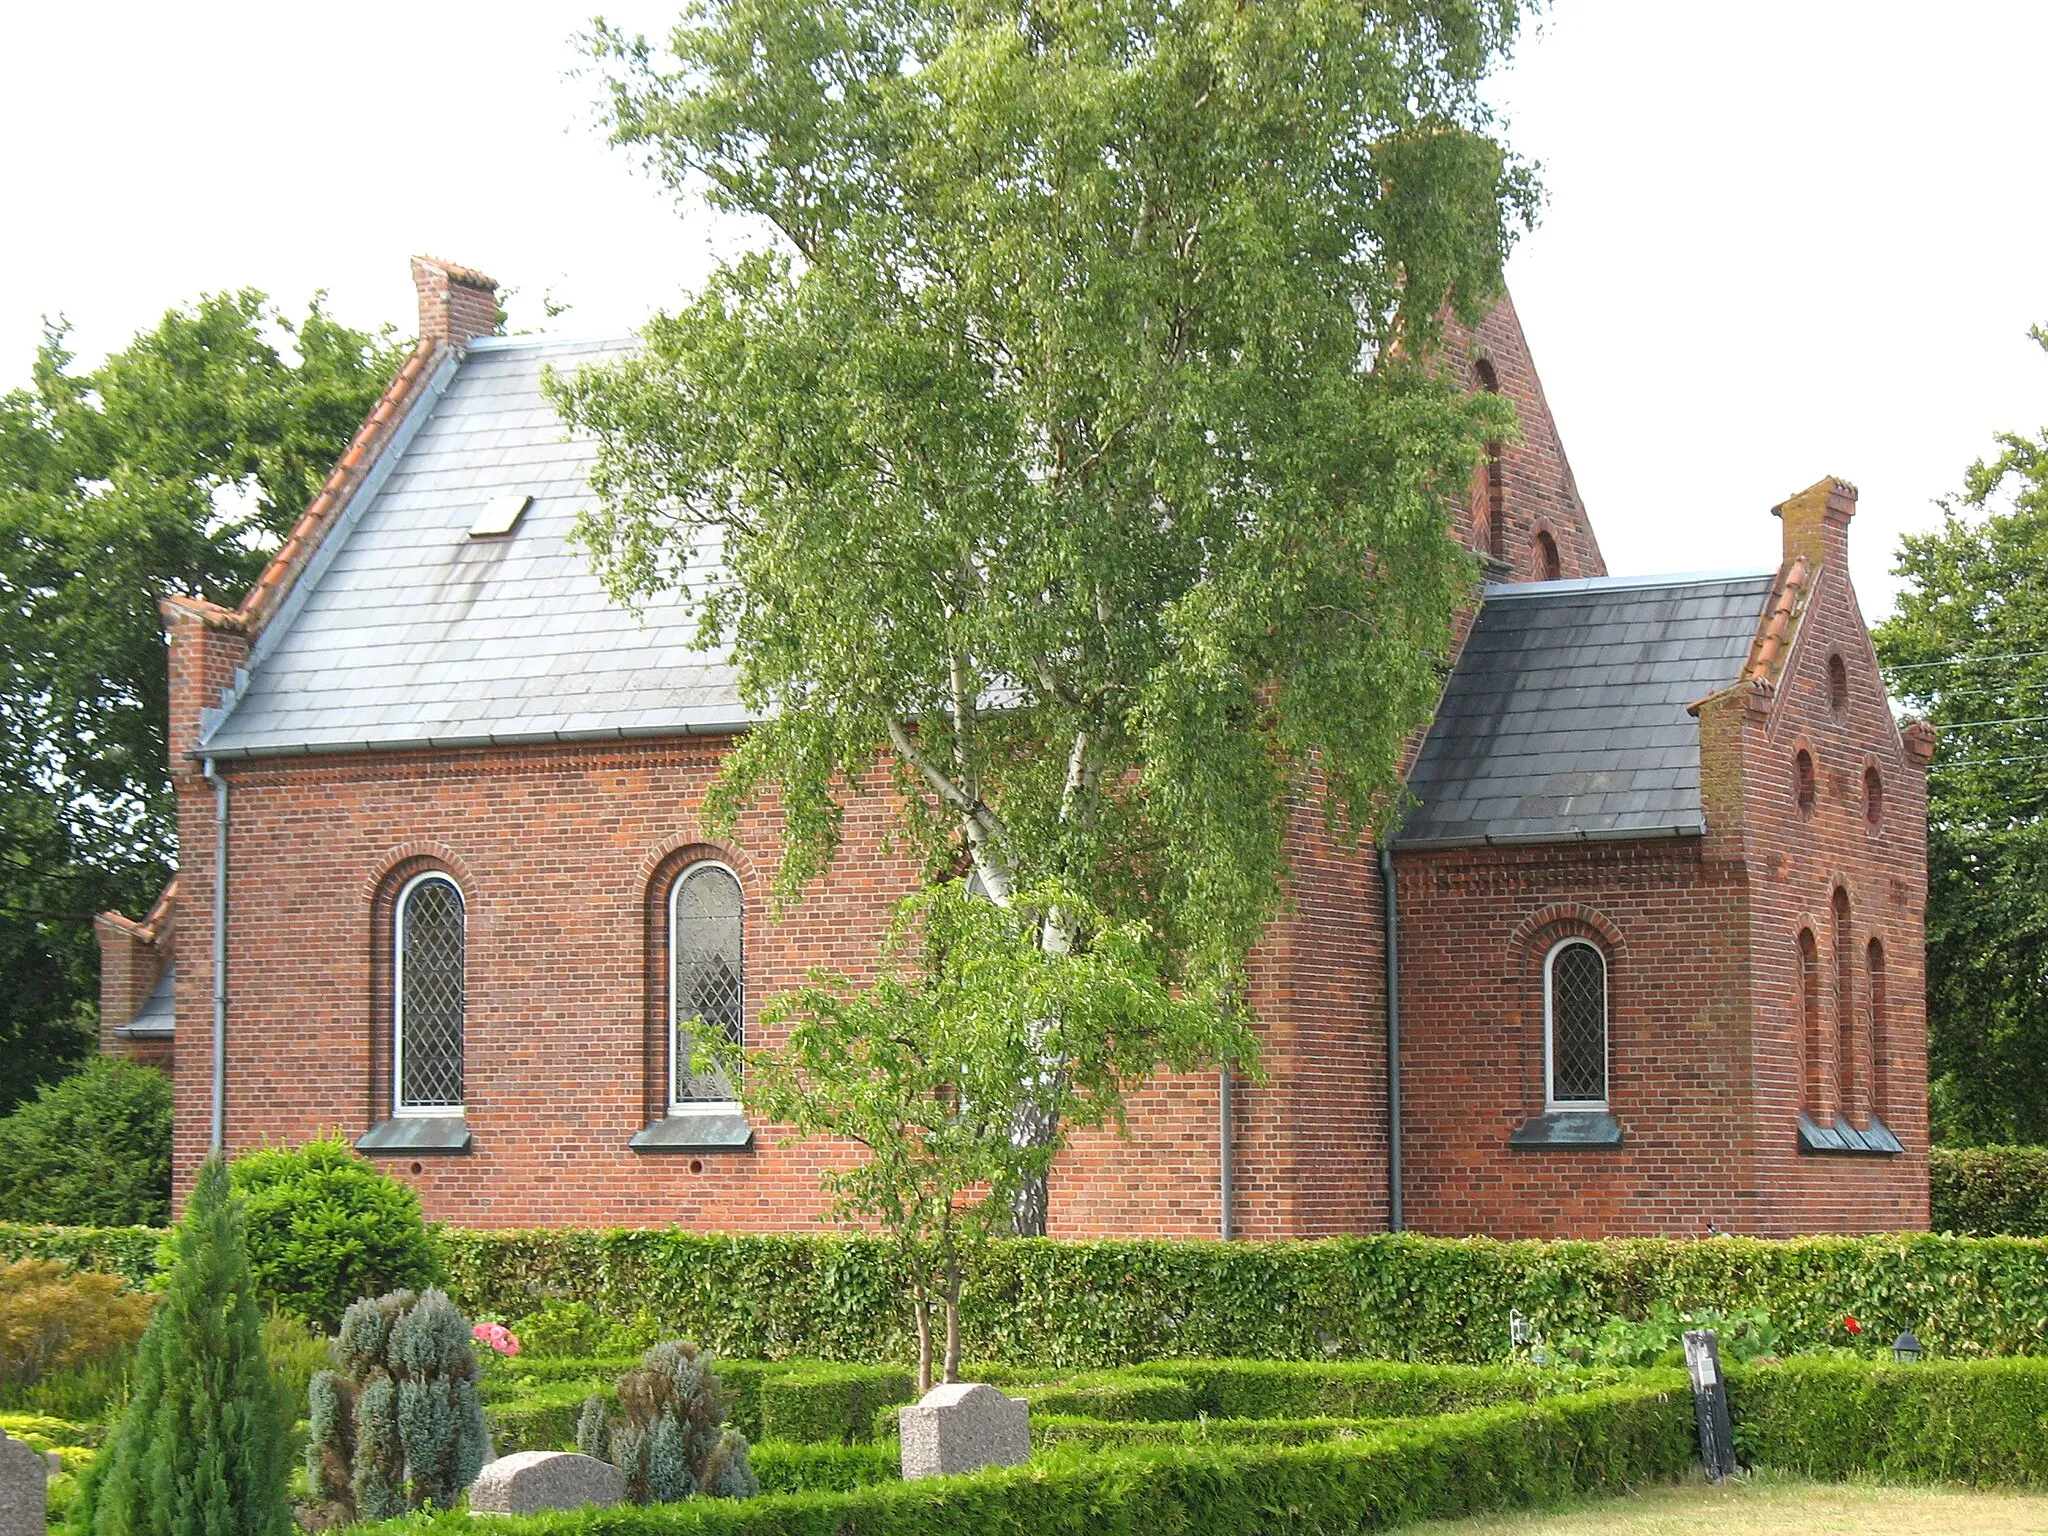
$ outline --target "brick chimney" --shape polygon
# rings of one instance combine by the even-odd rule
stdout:
[[[418,295],[420,340],[424,343],[465,343],[474,337],[493,334],[499,329],[496,281],[477,271],[423,256],[414,256],[410,264]]]
[[[1852,484],[1831,476],[1794,495],[1772,510],[1783,522],[1784,559],[1788,564],[1797,556],[1805,556],[1809,575],[1824,565],[1839,571],[1847,571],[1847,526],[1855,513],[1858,493]]]

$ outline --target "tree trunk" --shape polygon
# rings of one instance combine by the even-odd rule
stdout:
[[[1049,1215],[1049,1176],[1041,1175],[1021,1181],[1013,1200],[1012,1231],[1018,1237],[1043,1237],[1047,1235]],[[1058,1123],[1037,1105],[1027,1102],[1018,1109],[1012,1124],[1012,1144],[1018,1148],[1049,1146],[1058,1134]]]
[[[947,1265],[944,1304],[946,1333],[943,1363],[943,1379],[946,1384],[956,1383],[959,1379],[961,1347],[960,1309],[961,1273],[957,1255],[950,1258]]]
[[[934,1344],[930,1304],[928,1298],[921,1293],[913,1298],[913,1310],[918,1346],[917,1380],[919,1397],[926,1395],[932,1388]]]

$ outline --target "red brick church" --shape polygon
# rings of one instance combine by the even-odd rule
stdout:
[[[1449,362],[1519,406],[1523,439],[1496,451],[1457,527],[1490,576],[1409,779],[1417,804],[1390,849],[1344,850],[1305,812],[1293,835],[1294,900],[1256,959],[1266,1085],[1166,1077],[1137,1096],[1129,1139],[1083,1137],[1054,1176],[1051,1229],[1062,1236],[1297,1237],[1389,1231],[1533,1237],[1918,1229],[1928,1224],[1923,928],[1928,727],[1895,725],[1847,570],[1855,489],[1830,478],[1782,503],[1783,559],[1775,571],[1609,578],[1510,302],[1474,331],[1453,333]],[[698,808],[723,751],[748,725],[726,667],[692,647],[678,612],[615,608],[565,535],[590,494],[591,445],[566,437],[540,379],[629,346],[496,335],[493,283],[463,268],[417,260],[421,341],[277,556],[238,608],[166,599],[182,871],[151,914],[101,918],[106,1046],[175,1065],[180,1177],[219,1135],[232,1150],[339,1129],[420,1191],[430,1217],[474,1225],[620,1224],[785,1232],[814,1226],[825,1145],[793,1144],[676,1062],[679,1030],[755,1031],[758,1006],[823,963],[858,973],[916,871],[887,850],[887,807],[857,803],[831,874],[779,919],[764,901],[777,850],[773,812],[753,812],[730,844],[701,841]]]

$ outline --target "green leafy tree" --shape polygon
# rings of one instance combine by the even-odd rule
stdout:
[[[614,140],[641,153],[675,190],[755,220],[768,244],[722,267],[695,301],[650,323],[635,356],[556,383],[566,417],[596,436],[598,505],[580,524],[601,575],[621,599],[674,590],[696,608],[705,645],[731,648],[745,700],[766,718],[726,760],[712,820],[771,790],[786,815],[781,892],[793,896],[831,860],[847,799],[892,771],[906,832],[937,878],[971,871],[996,904],[1048,882],[1076,892],[1112,923],[1141,917],[1179,986],[1226,1009],[1240,1005],[1246,956],[1281,901],[1291,820],[1307,807],[1345,836],[1377,823],[1397,797],[1400,750],[1434,703],[1456,608],[1471,595],[1475,568],[1448,533],[1482,444],[1512,428],[1498,399],[1466,396],[1430,359],[1446,310],[1473,319],[1498,292],[1510,236],[1533,207],[1532,181],[1491,137],[1477,89],[1515,35],[1515,1],[1083,2],[1060,7],[705,0],[671,35],[668,52],[600,30]],[[1044,912],[1043,947],[1085,950],[1097,937],[1068,908]],[[1016,1135],[1045,1145],[1058,1135],[1049,1104],[1024,1102]],[[1019,1191],[1019,1229],[1043,1231],[1044,1186]]]
[[[0,396],[0,1113],[80,1059],[90,1047],[95,956],[88,920],[101,909],[143,910],[162,886],[176,857],[166,749],[167,682],[159,597],[178,591],[233,605],[314,493],[398,362],[395,340],[336,324],[316,301],[293,323],[255,292],[209,295],[166,316],[92,371],[75,370],[62,325],[47,330],[27,385]]]
[[[164,1225],[170,1216],[173,1097],[170,1080],[160,1071],[112,1057],[90,1062],[82,1071],[40,1090],[35,1100],[0,1121],[0,1220],[82,1226]]]
[[[98,1536],[201,1536],[202,1532],[247,1536],[291,1536],[295,1529],[286,1496],[287,1444],[293,1409],[267,1361],[244,1248],[242,1214],[224,1166],[217,1158],[202,1165],[175,1239],[175,1264],[140,1348],[132,1398],[94,1465],[69,1518],[72,1530]]]
[[[231,1180],[244,1199],[250,1269],[265,1304],[329,1331],[337,1329],[352,1303],[392,1292],[421,1290],[442,1278],[439,1252],[425,1224],[418,1194],[354,1151],[339,1137],[292,1148],[268,1148],[241,1156],[231,1166]]]
[[[1936,1133],[1944,1140],[1968,1144],[2048,1142],[2048,430],[2036,436],[2004,435],[1998,456],[1971,467],[1962,496],[1946,504],[1942,528],[1905,539],[1896,571],[1906,580],[1894,615],[1875,634],[1893,693],[1936,724],[1942,735],[1929,780],[1928,998],[1930,1066]]]
[[[880,980],[864,989],[827,979],[786,995],[763,1010],[767,1024],[791,1026],[783,1047],[749,1052],[737,1073],[750,1107],[805,1134],[844,1137],[866,1150],[866,1158],[822,1173],[833,1219],[880,1226],[897,1244],[917,1335],[920,1392],[933,1384],[936,1316],[944,1321],[939,1375],[957,1381],[960,1362],[960,1290],[966,1263],[995,1227],[1009,1219],[1017,1191],[1047,1173],[1073,1127],[1122,1125],[1125,1087],[1163,1064],[1178,1070],[1254,1051],[1241,1018],[1175,992],[1161,972],[1156,944],[1138,923],[1113,923],[1074,893],[1030,889],[1005,907],[980,899],[957,880],[929,889],[901,904]],[[1092,937],[1084,948],[1050,949],[1042,941],[1047,914],[1057,908]],[[1011,1134],[1021,1105],[1033,1103],[1058,1130],[1049,1139],[1021,1140]]]

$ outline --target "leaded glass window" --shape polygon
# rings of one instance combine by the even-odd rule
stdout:
[[[1602,952],[1586,941],[1570,940],[1552,948],[1547,961],[1547,1021],[1548,1101],[1556,1109],[1598,1109],[1606,1106],[1608,1066],[1606,966]]]
[[[673,1104],[734,1101],[735,1095],[729,1078],[720,1070],[691,1071],[696,1043],[742,1045],[744,1025],[743,906],[740,884],[730,870],[716,864],[700,864],[688,870],[676,884],[671,901],[671,1092]]]
[[[413,879],[401,892],[397,907],[395,943],[395,1107],[398,1112],[460,1112],[463,1104],[464,969],[464,902],[458,887],[444,875],[430,874]]]

